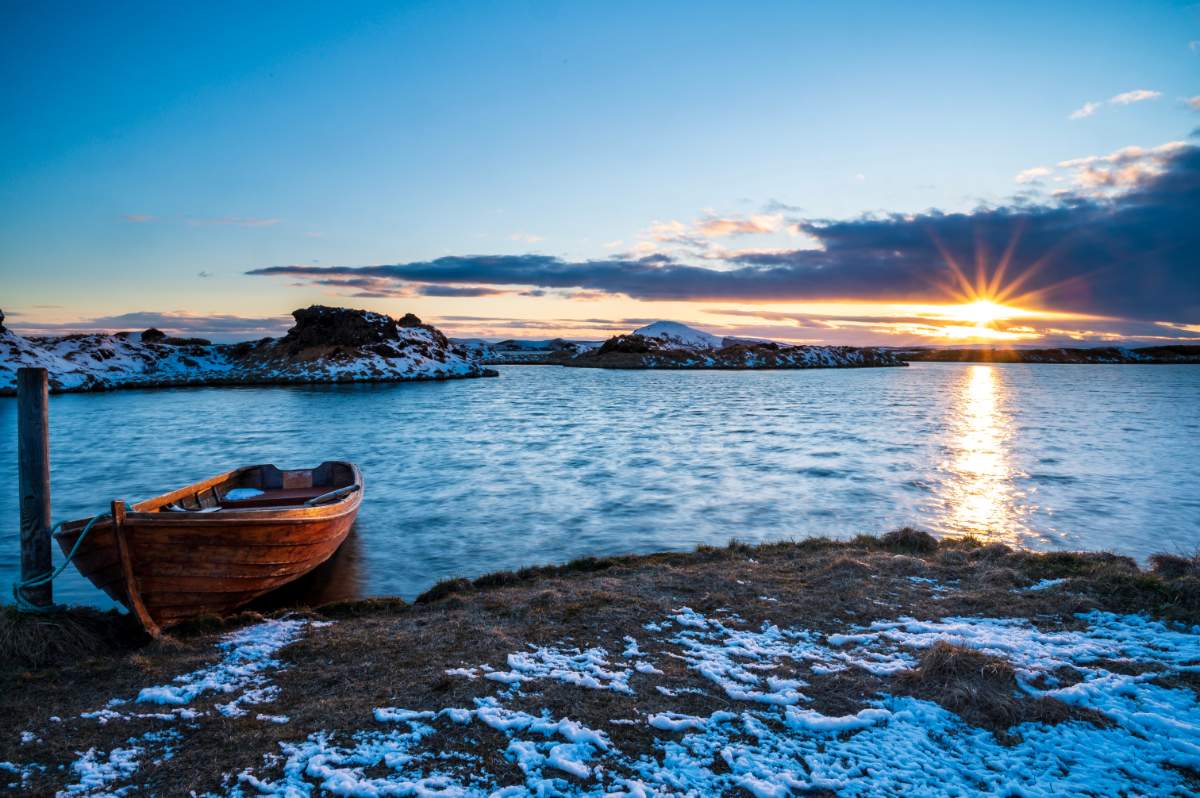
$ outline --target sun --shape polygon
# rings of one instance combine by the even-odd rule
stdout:
[[[972,302],[947,308],[945,314],[947,318],[972,324],[981,327],[985,327],[997,321],[1019,317],[1029,313],[1020,309],[1006,306],[987,299],[980,299]]]

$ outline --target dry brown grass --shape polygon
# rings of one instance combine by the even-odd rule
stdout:
[[[145,644],[149,639],[136,623],[126,616],[113,612],[102,612],[86,608],[60,609],[43,614],[18,613],[14,607],[5,606],[0,609],[0,662],[19,667],[36,668],[67,664],[78,660],[128,651]]]
[[[1004,742],[1016,741],[1007,732],[1012,726],[1026,722],[1059,723],[1069,719],[1081,719],[1107,726],[1107,721],[1099,714],[1078,710],[1052,698],[1031,698],[1020,690],[1013,667],[1005,659],[945,642],[939,642],[922,653],[918,667],[900,674],[895,682],[899,692],[934,701],[960,716],[968,723],[991,730]]]
[[[1200,623],[1193,571],[1167,568],[1141,572],[1129,559],[1100,554],[1035,554],[965,539],[928,543],[923,534],[910,530],[843,543],[819,539],[751,546],[738,542],[686,553],[600,558],[440,583],[410,605],[395,598],[345,601],[311,611],[339,623],[312,632],[280,655],[290,666],[275,676],[283,700],[262,710],[290,715],[286,726],[221,716],[210,710],[224,696],[199,698],[194,707],[210,712],[188,730],[188,743],[165,765],[144,764],[135,792],[181,795],[217,789],[224,774],[260,764],[262,754],[318,731],[347,734],[368,725],[373,706],[402,706],[417,710],[466,705],[495,685],[445,676],[446,668],[503,663],[506,654],[533,644],[595,645],[634,635],[665,675],[637,674],[637,697],[539,682],[537,695],[514,701],[511,708],[549,712],[608,730],[622,751],[649,750],[653,734],[645,725],[611,726],[606,720],[668,710],[700,715],[738,706],[678,659],[663,656],[641,626],[685,604],[704,614],[731,607],[754,628],[766,621],[830,633],[854,624],[907,615],[926,620],[961,614],[1027,618],[1055,629],[1074,624],[1073,614],[1097,608]],[[49,714],[70,718],[219,658],[213,643],[228,627],[262,617],[250,613],[236,619],[205,619],[172,633],[175,640],[134,649],[124,643],[55,654],[37,668],[7,656],[0,664],[0,688],[8,728],[33,731],[45,740],[33,753],[46,764],[68,763],[91,746],[106,751],[144,729],[136,724],[47,723]],[[963,649],[941,647],[929,650],[910,674],[886,684],[935,701],[1006,740],[1005,729],[1024,720],[1095,719],[1017,694],[1012,669],[1005,662]],[[808,679],[814,708],[832,715],[858,711],[885,685],[877,678],[856,670],[822,676],[781,671],[776,675]],[[481,751],[494,774],[512,769],[478,725],[438,730],[444,749]],[[0,735],[0,760],[27,761],[30,754],[9,735]],[[1046,578],[1068,578],[1059,588],[1030,592],[1013,590]],[[33,786],[50,794],[63,785],[64,776],[53,770]],[[669,684],[702,690],[667,698],[654,687]],[[936,579],[945,589],[937,592],[912,576]]]

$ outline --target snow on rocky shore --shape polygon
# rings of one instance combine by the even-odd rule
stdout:
[[[323,730],[282,742],[224,777],[222,788],[205,796],[235,798],[314,795],[527,798],[534,796],[596,796],[634,798],[735,795],[775,798],[817,791],[844,796],[1077,795],[1183,795],[1200,762],[1200,713],[1190,689],[1159,684],[1166,676],[1194,672],[1200,652],[1196,629],[1097,610],[1077,615],[1077,629],[1044,632],[1025,620],[978,617],[882,620],[833,635],[766,622],[756,628],[731,611],[704,615],[685,606],[644,624],[644,634],[584,650],[569,643],[530,646],[507,654],[499,668],[484,663],[446,670],[446,679],[467,680],[484,692],[468,705],[424,709],[380,705],[362,716],[359,730]],[[114,697],[104,708],[57,722],[124,726],[150,718],[157,726],[109,750],[77,751],[64,795],[121,795],[136,787],[144,763],[159,765],[178,754],[197,725],[213,717],[252,718],[264,725],[288,725],[290,717],[262,710],[283,699],[272,677],[286,666],[278,651],[330,622],[267,620],[222,638],[222,659],[164,685],[144,688],[134,697]],[[1021,723],[1006,744],[932,701],[891,693],[887,681],[915,666],[919,653],[947,642],[1013,663],[1020,689],[1032,700],[1051,699],[1093,713],[1096,722]],[[673,711],[644,714],[638,708],[638,674],[659,674],[674,660],[708,687],[663,692],[709,691],[726,697],[727,708],[703,716]],[[809,680],[778,675],[798,668],[818,675],[862,669],[884,678],[884,688],[855,713],[827,714],[810,707]],[[552,682],[587,692],[611,692],[627,697],[626,717],[608,717],[606,726],[512,706],[521,699],[535,699]],[[0,762],[10,789],[18,790],[50,769],[38,761]],[[623,751],[610,732],[619,724],[643,726],[651,745],[640,751]],[[25,731],[22,746],[31,752],[44,749],[42,736]],[[480,732],[499,732],[497,752],[484,751]],[[519,778],[493,772],[496,761],[515,764]],[[197,706],[206,693],[230,700]]]
[[[628,334],[610,338],[598,347],[562,361],[563,366],[639,369],[796,369],[819,368],[890,367],[908,365],[889,350],[873,347],[788,345],[769,341],[723,338],[674,322],[659,321]]]
[[[213,344],[202,339],[171,338],[156,330],[107,334],[83,334],[54,337],[24,337],[4,328],[0,313],[0,396],[15,392],[16,369],[25,365],[47,368],[53,392],[89,391],[131,387],[434,380],[495,375],[464,350],[452,345],[440,331],[410,314],[398,320],[369,311],[314,306],[292,312],[297,324],[283,337],[231,344]]]

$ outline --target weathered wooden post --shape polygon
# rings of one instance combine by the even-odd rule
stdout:
[[[23,367],[17,373],[18,449],[20,505],[20,565],[22,581],[48,574],[52,569],[50,532],[51,512],[49,457],[48,379],[47,369]],[[53,603],[52,583],[26,589],[22,593],[31,604],[41,607],[50,607]]]

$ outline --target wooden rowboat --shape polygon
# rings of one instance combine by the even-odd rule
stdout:
[[[331,461],[312,469],[284,471],[272,465],[256,465],[230,471],[128,507],[122,502],[113,502],[111,515],[101,516],[88,532],[73,559],[78,570],[99,588],[132,611],[151,634],[198,615],[227,613],[274,589],[305,575],[332,556],[348,535],[361,503],[363,482],[358,468],[349,462]],[[69,553],[91,518],[64,524],[55,536],[64,552]]]

